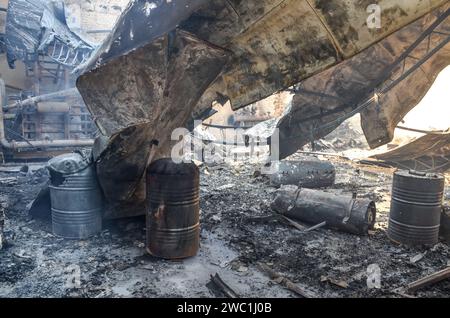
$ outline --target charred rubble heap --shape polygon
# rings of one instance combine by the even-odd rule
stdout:
[[[94,43],[67,18],[67,9],[75,2],[34,0],[26,41],[18,41],[27,1],[9,0],[4,41],[9,67],[21,61],[33,80],[32,91],[13,98],[6,82],[1,88],[0,132],[3,159],[51,158],[45,166],[7,165],[0,166],[0,297],[41,296],[91,297],[212,296],[235,298],[249,296],[286,297],[443,297],[450,295],[449,203],[449,132],[429,132],[411,144],[361,162],[315,149],[319,141],[356,113],[361,115],[361,126],[369,147],[374,148],[392,142],[394,129],[430,87],[433,79],[448,64],[450,9],[449,1],[385,1],[381,7],[385,23],[374,31],[368,25],[366,4],[360,1],[285,1],[163,0],[130,2],[102,42]],[[205,128],[238,131],[234,125],[205,123],[227,104],[234,112],[276,94],[291,96],[292,100],[267,121],[245,128],[240,140],[222,140]],[[204,148],[175,155],[173,150],[181,144],[171,134],[181,126],[183,141],[198,143]],[[257,157],[218,163],[206,161],[210,145],[214,159],[227,157],[232,146],[232,157],[257,149]],[[42,69],[52,76],[49,84],[41,77]],[[310,143],[313,151],[301,150]],[[51,118],[63,123],[57,128]]]
[[[445,297],[449,294],[448,276],[449,241],[449,187],[441,188],[443,180],[439,174],[425,174],[399,171],[394,175],[395,169],[361,164],[337,157],[324,161],[302,155],[296,155],[283,163],[289,165],[289,171],[283,166],[269,176],[261,174],[261,166],[252,164],[180,166],[166,160],[158,161],[149,168],[147,183],[153,186],[148,192],[149,207],[146,216],[115,220],[99,218],[99,210],[106,204],[97,184],[89,151],[56,157],[44,168],[5,167],[0,174],[1,200],[6,213],[0,271],[1,295],[9,297],[35,296],[94,297],[353,297]],[[417,193],[413,200],[403,200],[409,194]],[[422,205],[425,195],[428,201],[436,204]],[[406,203],[408,214],[401,214]]]

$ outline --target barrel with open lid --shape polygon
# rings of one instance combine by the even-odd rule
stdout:
[[[427,173],[423,172],[399,170],[394,175],[391,206],[388,231],[388,236],[393,242],[409,245],[433,245],[438,243],[440,223],[445,182],[444,176],[436,173]]]
[[[195,256],[198,252],[200,241],[199,178],[199,171],[197,166],[192,163],[175,163],[170,159],[160,159],[151,164],[147,171],[147,213],[146,217],[147,231],[147,252],[154,256],[166,259],[181,259]]]

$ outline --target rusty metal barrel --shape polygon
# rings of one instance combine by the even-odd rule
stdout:
[[[103,196],[96,178],[95,170],[90,159],[84,157],[79,154],[75,153],[60,156],[55,158],[50,161],[47,167],[49,169],[51,177],[50,191],[52,218],[52,227],[54,235],[70,239],[85,239],[95,235],[101,231],[102,227]]]
[[[423,172],[399,170],[394,175],[388,233],[388,237],[394,242],[412,246],[419,245],[433,245],[439,242],[439,232],[445,182],[444,176],[440,174]]]
[[[148,204],[146,217],[147,231],[147,249],[148,253],[154,256],[166,259],[181,259],[195,256],[198,252],[200,241],[199,178],[199,171],[197,166],[192,163],[175,163],[170,159],[161,159],[151,164],[147,171],[147,200]]]

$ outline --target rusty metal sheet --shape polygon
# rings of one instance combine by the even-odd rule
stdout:
[[[217,1],[203,10],[199,17],[209,17],[203,21],[195,14],[183,23],[182,27],[189,27],[190,31],[202,38],[225,47],[234,53],[234,59],[204,95],[198,106],[200,113],[214,101],[224,96],[230,99],[234,110],[267,97],[277,91],[295,84],[335,64],[360,52],[389,35],[419,18],[448,1],[400,1],[386,0],[376,2],[380,5],[382,21],[380,29],[369,29],[367,25],[368,13],[367,8],[373,1],[312,0],[258,1]],[[231,12],[227,5],[232,6],[233,12],[223,19],[224,11]],[[207,33],[205,29],[210,29],[214,32]]]
[[[100,68],[111,60],[146,45],[177,26],[212,44],[220,46],[232,52],[233,57],[217,80],[203,95],[195,110],[195,114],[201,114],[217,99],[229,98],[235,110],[269,96],[275,92],[290,86],[339,62],[344,58],[352,56],[395,31],[427,13],[435,7],[446,2],[445,0],[424,1],[418,0],[402,1],[398,0],[380,1],[381,13],[384,18],[381,29],[372,30],[367,27],[366,22],[368,15],[367,8],[371,1],[311,0],[244,1],[232,0],[191,1],[185,0],[168,2],[160,0],[151,3],[145,2],[132,2],[119,21],[113,33],[89,64],[87,69]]]
[[[85,72],[102,66],[111,60],[126,54],[136,49],[146,45],[175,29],[179,23],[187,18],[202,6],[208,2],[208,0],[178,0],[174,1],[158,0],[151,1],[130,1],[128,6],[118,20],[113,30],[87,64],[82,66],[81,71]]]
[[[368,47],[408,24],[441,5],[445,4],[448,1],[431,0],[433,1],[402,1],[382,0],[378,1],[368,0],[361,0],[357,1],[351,0],[307,0],[311,5],[330,31],[336,44],[343,56],[347,58],[352,56]],[[372,29],[367,27],[368,13],[368,6],[375,4],[381,8],[380,14],[381,20],[381,29]]]
[[[402,169],[411,169],[419,171],[432,172],[447,172],[450,168],[450,129],[447,133],[441,134],[428,134],[404,146],[389,152],[371,157],[383,161]]]
[[[444,12],[450,8],[449,3],[397,32],[346,61],[332,68],[301,82],[299,91],[294,95],[291,111],[277,124],[280,131],[280,153],[282,158],[289,156],[308,143],[324,137],[340,125],[339,118],[344,118],[360,103],[374,94],[376,88],[383,85],[390,76],[388,72],[391,66],[406,49]],[[450,44],[448,44],[411,75],[386,94],[379,96],[378,106],[374,104],[362,111],[362,126],[370,146],[374,148],[392,141],[395,128],[404,117],[420,100],[426,93],[441,70],[445,68],[450,62]],[[425,42],[413,52],[419,56],[427,49],[427,42]],[[450,17],[439,29],[445,31],[450,31]],[[440,41],[438,36],[429,43],[431,47]]]
[[[128,127],[142,123],[150,123],[154,128],[155,134],[154,138],[164,142],[168,137],[158,136],[158,132],[164,127],[175,129],[184,126],[191,113],[194,106],[203,92],[221,71],[228,58],[228,53],[220,48],[198,39],[184,31],[179,30],[174,33],[165,35],[155,40],[149,44],[111,61],[100,68],[96,68],[80,76],[77,82],[78,88],[85,101],[88,108],[95,116],[95,121],[104,135],[110,136]],[[172,131],[167,129],[169,138]]]
[[[142,213],[145,197],[145,187],[142,179],[147,165],[152,159],[169,154],[172,145],[171,136],[174,129],[181,127],[187,122],[200,95],[220,72],[228,57],[225,51],[198,39],[180,30],[168,36],[163,36],[150,44],[134,51],[107,64],[99,70],[94,70],[80,77],[78,83],[78,87],[89,108],[95,107],[96,123],[104,134],[111,137],[106,146],[96,154],[97,160],[97,169],[99,180],[110,207],[105,217],[112,218],[123,216],[130,216]],[[130,209],[130,201],[135,208]]]
[[[208,111],[215,100],[224,101],[230,99],[234,110],[253,103],[329,68],[427,13],[434,7],[448,1],[390,0],[388,8],[396,4],[402,9],[400,15],[386,15],[392,19],[396,17],[395,24],[391,21],[375,32],[359,33],[359,29],[365,28],[362,18],[368,16],[364,1],[348,1],[328,0],[326,7],[324,1],[301,0],[208,0],[180,0],[174,1],[156,0],[152,2],[144,1],[133,1],[125,11],[110,36],[84,68],[77,85],[101,132],[112,139],[123,131],[136,127],[135,140],[153,140],[160,146],[152,147],[154,153],[151,158],[148,148],[144,153],[131,142],[119,139],[111,140],[109,144],[117,146],[107,148],[99,174],[105,176],[102,185],[114,202],[113,194],[123,202],[127,201],[139,187],[141,179],[117,189],[114,183],[115,176],[109,161],[118,163],[116,174],[127,167],[127,161],[132,161],[137,171],[135,177],[145,170],[146,164],[156,158],[168,155],[170,150],[170,135],[174,128],[186,126],[188,121]],[[357,31],[357,37],[352,34],[350,43],[345,43],[346,30],[336,28],[329,19],[333,14],[342,23]],[[133,161],[134,156],[142,156],[142,160]],[[115,147],[122,150],[117,155]],[[357,16],[356,21],[347,17]]]

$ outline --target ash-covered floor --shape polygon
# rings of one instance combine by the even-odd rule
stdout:
[[[48,179],[45,168],[26,173],[0,172],[0,200],[6,208],[5,237],[7,241],[0,253],[0,297],[218,297],[207,285],[211,276],[217,273],[241,297],[298,297],[294,293],[282,287],[261,272],[259,263],[265,264],[317,297],[403,297],[393,291],[422,277],[442,269],[450,265],[450,247],[442,242],[430,249],[407,248],[391,243],[386,236],[393,169],[365,166],[337,157],[322,158],[332,161],[337,167],[336,184],[331,191],[350,193],[357,187],[360,196],[368,197],[376,201],[378,212],[376,228],[367,238],[321,228],[309,233],[300,232],[274,214],[270,207],[276,191],[267,178],[257,173],[258,167],[249,165],[201,167],[201,247],[198,257],[176,262],[157,259],[145,254],[145,217],[107,222],[100,235],[85,241],[66,240],[52,236],[50,222],[34,220],[28,215],[27,208]],[[450,281],[446,280],[417,292],[414,297],[450,297]],[[367,287],[368,270],[375,265],[381,269],[381,289]],[[446,201],[450,201],[450,189],[446,187]]]

